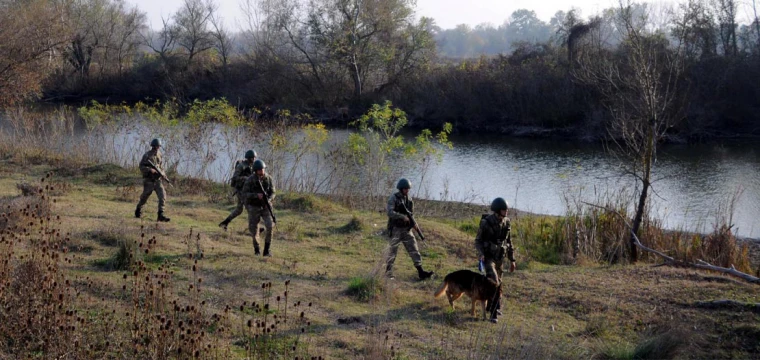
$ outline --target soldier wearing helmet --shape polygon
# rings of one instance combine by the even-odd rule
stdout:
[[[158,212],[157,221],[164,222],[170,221],[170,218],[164,216],[165,205],[166,201],[166,193],[161,178],[161,174],[151,165],[154,165],[163,171],[162,155],[160,149],[162,146],[162,141],[156,137],[150,142],[151,149],[144,154],[139,164],[139,168],[142,174],[144,188],[135,211],[135,217],[140,218],[142,214],[142,208],[151,194],[155,191],[158,198]]]
[[[271,256],[270,247],[272,237],[273,223],[273,217],[266,204],[267,198],[271,202],[275,196],[275,188],[273,179],[265,172],[266,166],[263,160],[258,159],[253,162],[253,174],[247,178],[241,190],[245,201],[246,210],[248,211],[249,229],[252,235],[255,255],[260,255],[258,223],[263,219],[266,230],[266,234],[263,255],[267,257]]]
[[[508,203],[503,198],[499,197],[492,201],[491,206],[492,214],[482,216],[478,232],[475,239],[475,246],[478,252],[480,259],[483,263],[486,271],[486,276],[500,286],[503,272],[503,261],[506,256],[510,262],[509,272],[513,272],[516,267],[514,256],[514,249],[511,240],[511,227],[509,218],[507,217],[508,207]],[[498,317],[501,313],[500,309],[501,305],[500,299],[495,299],[495,301],[489,301],[487,311],[491,312],[491,321],[495,323],[498,321]]]
[[[407,179],[403,178],[398,181],[396,188],[400,191],[391,195],[387,201],[388,229],[390,240],[388,257],[386,263],[386,276],[391,279],[393,278],[393,268],[399,245],[403,243],[406,250],[409,254],[418,272],[418,276],[422,280],[432,277],[435,272],[429,271],[425,271],[422,266],[421,256],[419,252],[417,242],[412,232],[412,226],[407,211],[413,214],[414,208],[414,204],[409,194],[411,184]]]
[[[237,160],[234,172],[230,180],[230,184],[233,188],[237,199],[237,203],[236,207],[229,215],[226,219],[219,224],[222,229],[227,230],[227,227],[231,221],[243,212],[245,204],[245,199],[241,192],[247,178],[253,174],[253,165],[257,157],[257,153],[253,150],[248,150],[245,154],[245,160]]]

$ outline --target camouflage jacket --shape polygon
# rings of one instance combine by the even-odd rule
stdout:
[[[160,174],[151,174],[152,167],[148,163],[149,161],[156,165],[159,169],[163,170],[162,155],[159,151],[148,150],[143,156],[139,164],[139,168],[141,172],[144,179],[156,180],[160,178]]]
[[[236,163],[235,169],[230,182],[231,186],[240,192],[248,177],[253,174],[253,165],[246,160],[238,160]]]
[[[511,226],[509,218],[498,219],[497,215],[493,213],[489,215],[484,215],[481,219],[480,225],[475,240],[475,246],[479,254],[487,258],[500,260],[506,255],[510,261],[514,261],[513,248],[511,240]]]
[[[269,175],[265,175],[260,181],[258,177],[255,173],[247,178],[241,190],[245,203],[255,206],[266,206],[265,200],[258,200],[258,194],[266,194],[270,202],[274,200],[275,196],[275,188],[273,180]]]
[[[404,205],[413,215],[414,211],[414,204],[412,198],[409,196],[404,196],[401,192],[397,192],[389,197],[386,208],[388,217],[388,226],[389,230],[392,226],[399,227],[411,227],[410,223],[403,223],[406,216]]]

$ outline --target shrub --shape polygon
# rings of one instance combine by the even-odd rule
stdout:
[[[371,276],[364,276],[362,277],[355,277],[350,279],[346,293],[351,296],[353,296],[359,301],[366,302],[375,298],[384,290],[381,282],[377,277]]]
[[[353,216],[351,220],[346,224],[338,229],[338,232],[343,233],[347,233],[360,232],[365,229],[365,225],[364,225],[363,221],[356,216]]]

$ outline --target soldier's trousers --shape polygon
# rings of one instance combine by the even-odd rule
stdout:
[[[155,180],[149,179],[144,179],[143,186],[143,191],[140,197],[139,203],[137,204],[137,208],[142,208],[145,204],[152,193],[155,191],[158,198],[158,212],[163,213],[165,209],[166,196],[165,189],[160,179]]]
[[[485,257],[484,260],[484,264],[486,275],[486,277],[497,282],[497,284],[500,284],[503,273],[503,265],[504,259],[496,259]]]
[[[243,199],[243,197],[240,192],[241,191],[237,191],[236,195],[235,195],[237,199],[237,203],[236,207],[228,216],[225,220],[224,222],[228,223],[238,216],[243,213],[245,206]]]
[[[504,258],[496,259],[485,257],[483,261],[486,273],[486,277],[492,280],[495,280],[500,287],[503,273],[503,266]],[[491,318],[497,318],[496,310],[501,309],[501,297],[490,300],[488,304],[486,311],[490,313]]]
[[[259,248],[259,238],[258,225],[261,220],[263,220],[266,230],[265,245],[269,245],[271,243],[273,226],[273,220],[270,212],[266,207],[251,205],[246,205],[246,209],[248,213],[249,229],[252,235],[254,248]]]
[[[415,266],[422,266],[421,257],[416,240],[411,229],[397,227],[393,227],[391,237],[389,241],[389,251],[386,264],[388,269],[392,268],[397,255],[399,245],[403,243],[406,250],[409,254]]]

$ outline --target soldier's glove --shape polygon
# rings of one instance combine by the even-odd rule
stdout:
[[[511,244],[507,246],[507,256],[510,261],[511,262],[515,263],[514,252],[514,248]]]
[[[402,221],[403,221],[404,226],[405,225],[409,225],[410,223],[410,219],[406,216],[404,216]]]

